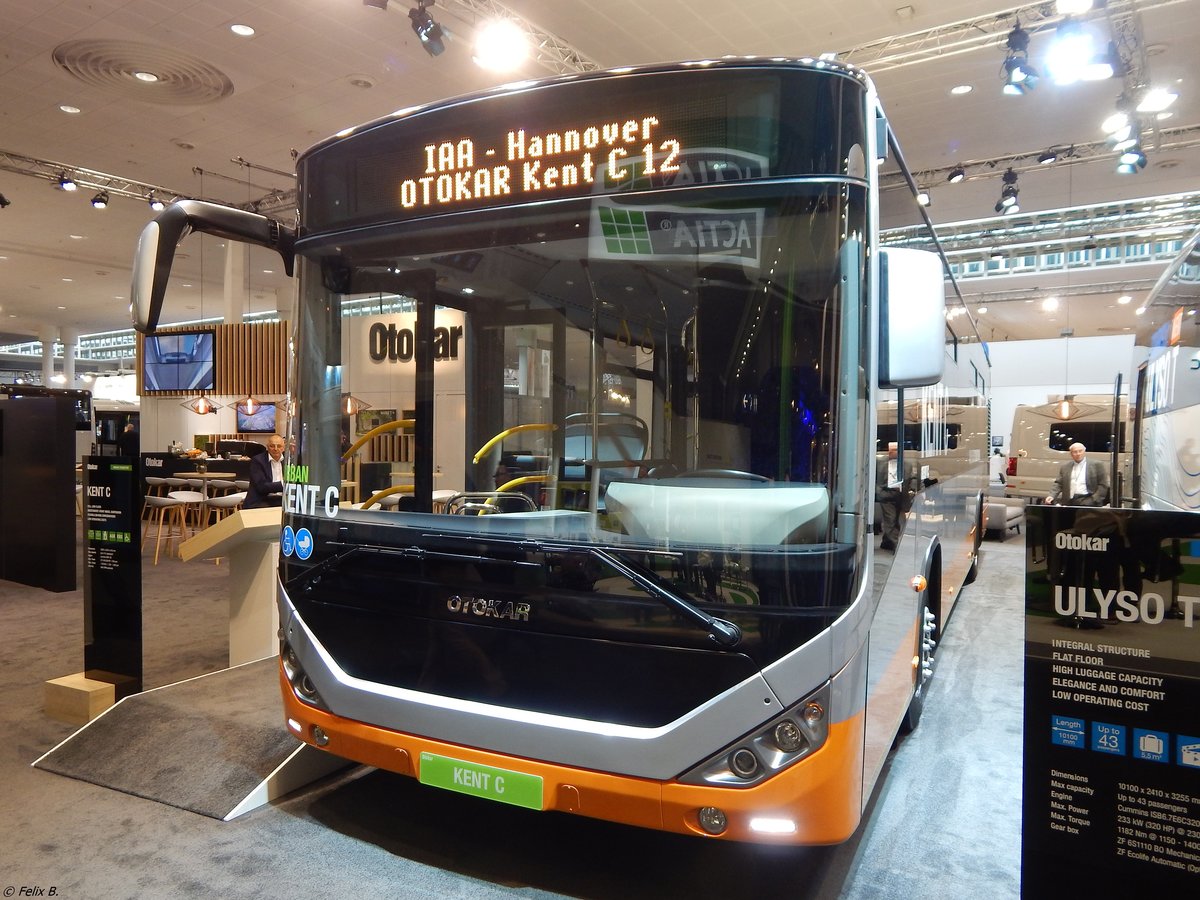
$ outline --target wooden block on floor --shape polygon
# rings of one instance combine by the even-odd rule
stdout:
[[[85,725],[115,703],[115,684],[90,678],[79,673],[45,681],[44,702],[44,712],[52,718],[77,725]]]

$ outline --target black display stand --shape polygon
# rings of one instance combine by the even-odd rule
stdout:
[[[83,508],[84,514],[85,675],[89,678],[114,684],[116,699],[142,690],[142,592],[140,538],[140,479],[136,460],[130,457],[84,456]]]
[[[1022,897],[1194,896],[1200,886],[1200,624],[1200,514],[1031,506],[1027,511],[1025,698],[1022,844]]]
[[[0,393],[0,572],[0,578],[56,592],[76,590],[75,496],[76,404],[74,397],[52,394],[25,396],[9,385]]]

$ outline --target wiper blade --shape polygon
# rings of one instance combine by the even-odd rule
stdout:
[[[597,547],[581,548],[604,562],[685,618],[706,629],[711,639],[724,648],[734,648],[741,642],[742,634],[740,628],[734,623],[711,616],[680,595],[668,589],[658,581],[649,577],[638,569],[626,563],[613,553]]]

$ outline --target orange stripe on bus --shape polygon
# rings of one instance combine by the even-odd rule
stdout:
[[[344,758],[412,777],[418,776],[420,755],[425,752],[542,777],[545,808],[647,828],[707,836],[698,826],[697,809],[715,805],[726,812],[730,824],[722,839],[761,841],[770,837],[750,831],[749,820],[755,816],[784,817],[796,820],[796,833],[776,836],[783,843],[834,843],[850,837],[858,823],[861,806],[863,723],[861,714],[832,726],[825,747],[777,776],[753,788],[721,788],[679,784],[600,772],[506,755],[425,738],[342,718],[299,702],[280,668],[285,716],[301,724],[300,739],[312,744],[312,726],[319,726],[330,739],[323,749]]]

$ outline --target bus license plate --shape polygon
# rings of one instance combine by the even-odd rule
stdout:
[[[530,809],[544,810],[542,777],[498,768],[423,752],[420,757],[420,782],[428,785]]]

